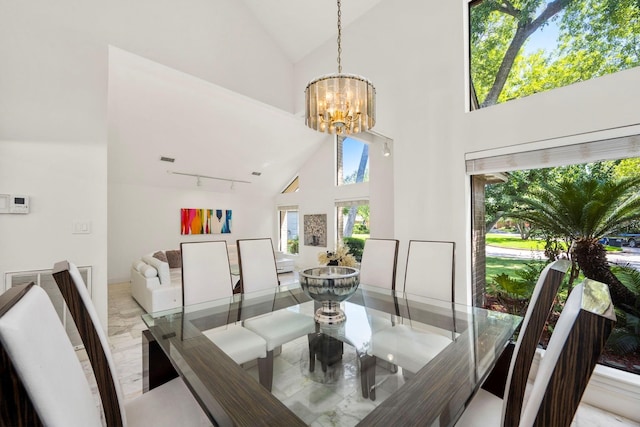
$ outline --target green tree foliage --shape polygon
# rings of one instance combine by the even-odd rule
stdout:
[[[365,240],[363,239],[351,237],[344,237],[344,244],[349,248],[349,252],[356,258],[356,261],[360,262],[362,258],[362,255],[365,243]]]
[[[556,236],[564,236],[565,240],[571,243],[569,255],[587,277],[609,285],[614,304],[623,306],[631,301],[635,301],[635,297],[610,270],[604,247],[597,241],[601,238],[616,232],[633,221],[640,219],[640,194],[637,190],[640,183],[640,176],[618,180],[606,179],[595,174],[586,174],[576,178],[568,174],[557,181],[542,182],[539,187],[516,199],[516,207],[511,216],[530,222]]]
[[[635,158],[629,158],[621,160],[616,164],[613,170],[614,177],[618,179],[640,175],[640,157]]]
[[[514,171],[509,173],[507,182],[491,184],[486,187],[485,198],[486,226],[488,230],[502,217],[508,216],[508,212],[518,207],[517,200],[526,193],[538,191],[544,183],[566,179],[580,179],[590,176],[602,181],[611,179],[619,174],[615,172],[618,164],[622,161],[605,161],[585,164],[548,168]],[[522,238],[528,238],[528,233],[536,230],[526,229],[524,223],[520,220],[517,224]],[[628,176],[637,176],[637,174]]]
[[[640,0],[583,0],[579,1],[559,0],[548,2],[541,0],[485,0],[471,7],[470,22],[471,75],[476,96],[482,107],[586,80],[640,65]],[[523,48],[533,33],[548,30],[550,23],[557,25],[559,32],[556,48],[549,51],[540,50],[525,55]]]

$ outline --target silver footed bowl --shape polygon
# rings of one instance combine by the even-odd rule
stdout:
[[[324,266],[304,270],[299,273],[301,287],[306,294],[316,301],[323,302],[340,302],[346,300],[354,294],[359,284],[359,270],[351,267],[335,266]]]

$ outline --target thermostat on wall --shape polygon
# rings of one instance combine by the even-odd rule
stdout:
[[[29,197],[24,195],[16,195],[0,194],[0,213],[26,214],[29,213]]]

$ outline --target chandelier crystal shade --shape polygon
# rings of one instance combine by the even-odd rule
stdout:
[[[338,49],[338,73],[322,76],[310,82],[305,89],[306,105],[306,116],[305,121],[307,126],[318,131],[331,134],[347,135],[362,132],[372,128],[375,124],[375,88],[369,79],[356,75],[342,73],[341,58],[341,4],[338,0],[338,35],[337,39]]]

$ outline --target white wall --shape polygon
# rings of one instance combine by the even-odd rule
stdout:
[[[21,192],[33,195],[33,213],[21,218],[3,215],[0,219],[0,274],[27,268],[51,268],[54,261],[65,258],[94,267],[94,300],[105,326],[107,298],[107,124],[108,46],[113,45],[291,112],[294,90],[291,85],[292,65],[241,1],[230,0],[183,2],[172,0],[130,2],[121,0],[107,2],[64,0],[54,2],[36,0],[27,2],[2,1],[0,17],[0,94],[0,177],[0,192]],[[91,236],[70,235],[71,220],[88,219],[92,221],[94,230]],[[126,239],[119,243],[125,252],[132,243]],[[61,164],[64,157],[71,158],[68,165]],[[146,212],[153,208],[152,204],[144,207]]]
[[[103,325],[107,325],[107,252],[106,147],[95,144],[85,144],[42,142],[18,142],[0,141],[0,193],[16,193],[30,196],[30,214],[0,214],[0,257],[1,291],[5,288],[5,273],[12,271],[51,269],[56,261],[68,260],[78,265],[92,266],[93,299]],[[74,221],[91,222],[91,234],[71,234]]]
[[[383,157],[382,152],[383,146],[376,140],[370,143],[369,156],[369,182],[336,187],[336,169],[335,165],[336,145],[334,136],[327,136],[326,141],[320,148],[299,170],[299,191],[295,193],[279,194],[276,198],[276,205],[284,206],[297,205],[299,209],[299,232],[300,238],[299,253],[295,263],[299,269],[318,265],[317,256],[320,252],[336,249],[336,216],[335,201],[350,200],[368,199],[370,206],[370,220],[371,236],[379,238],[392,238],[394,221],[393,194],[393,162],[391,157]],[[327,214],[327,247],[304,246],[304,215],[313,215],[316,214]],[[277,224],[274,220],[273,230],[274,236],[278,236]]]
[[[159,250],[178,249],[180,242],[215,240],[224,240],[233,245],[237,239],[247,238],[272,237],[273,225],[276,221],[272,197],[242,196],[236,193],[220,193],[207,191],[196,188],[194,180],[194,190],[188,191],[175,189],[110,182],[108,192],[109,227],[108,276],[110,283],[129,281],[131,263],[142,256]],[[180,208],[232,209],[232,234],[195,235],[184,236],[180,234]]]
[[[236,0],[192,1],[186,6],[178,0],[139,0],[134,3],[124,0],[98,1],[61,0],[54,2],[35,0],[26,2],[3,1],[0,17],[0,55],[3,59],[0,73],[0,140],[71,140],[83,142],[89,140],[104,140],[107,102],[107,72],[108,46],[112,45],[291,112],[294,91],[291,85],[292,66],[244,4]]]
[[[464,166],[464,153],[511,145],[516,152],[523,143],[556,137],[555,145],[568,144],[561,137],[640,123],[636,106],[640,93],[640,68],[634,69],[474,112],[467,113],[466,79],[466,2],[442,2],[414,0],[385,0],[343,32],[343,62],[345,72],[366,75],[377,88],[378,105],[376,129],[395,138],[394,156],[395,237],[401,240],[398,277],[403,277],[407,243],[411,239],[429,239],[452,240],[457,243],[456,266],[456,299],[464,303],[469,299],[470,219],[469,185]],[[335,42],[330,41],[296,65],[295,84],[300,87],[315,76],[326,72],[335,57]],[[298,98],[297,110],[301,110],[304,99]]]

